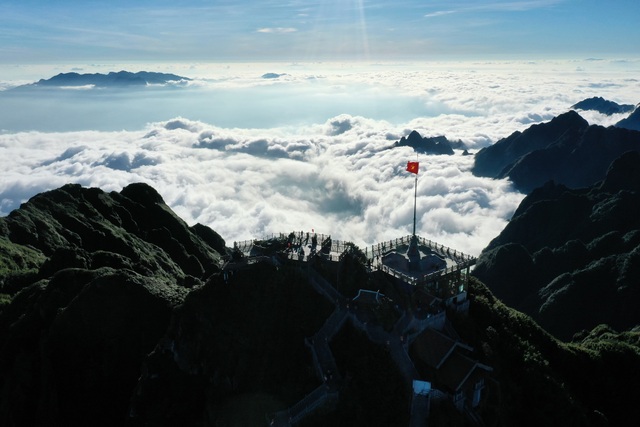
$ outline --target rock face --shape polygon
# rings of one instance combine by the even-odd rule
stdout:
[[[534,125],[523,132],[516,132],[477,153],[472,171],[475,175],[499,178],[509,177],[519,190],[527,193],[551,180],[571,188],[587,187],[604,179],[607,169],[611,162],[625,152],[640,149],[640,132],[613,127],[591,126],[573,110],[546,123]]]
[[[417,153],[426,154],[451,155],[455,154],[452,147],[455,145],[458,148],[464,148],[461,141],[452,144],[445,136],[429,137],[423,137],[415,130],[410,133],[408,137],[403,137],[393,145],[394,147],[407,146],[412,147]]]
[[[169,82],[188,81],[191,79],[173,74],[143,71],[134,73],[126,71],[119,71],[106,74],[97,73],[91,74],[81,74],[73,72],[67,73],[61,73],[49,79],[42,79],[37,82],[30,85],[20,86],[20,88],[31,87],[57,87],[82,86],[93,85],[99,87],[144,86],[148,84],[164,84]]]
[[[588,98],[575,104],[570,107],[571,109],[588,110],[598,111],[600,113],[608,115],[632,112],[635,108],[635,106],[630,104],[618,104],[615,102],[606,100],[601,97],[591,97],[593,98]]]
[[[572,190],[563,185],[550,182],[534,191],[523,200],[510,222],[500,235],[492,241],[479,258],[474,274],[488,285],[495,294],[509,305],[530,315],[549,331],[565,339],[584,329],[590,329],[601,323],[607,323],[615,328],[626,329],[640,323],[640,314],[634,306],[640,295],[640,155],[636,150],[625,154],[612,163],[603,182],[586,189]]]
[[[0,293],[13,295],[11,304],[0,307],[0,424],[8,426],[21,425],[77,425],[89,422],[94,425],[123,425],[128,410],[130,397],[139,375],[141,363],[167,329],[173,308],[182,303],[190,288],[197,285],[219,270],[225,243],[215,232],[201,225],[190,228],[169,209],[156,191],[146,184],[132,184],[116,194],[70,185],[35,196],[0,222]]]

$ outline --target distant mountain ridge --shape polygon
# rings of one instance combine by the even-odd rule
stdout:
[[[601,97],[591,97],[593,98],[588,98],[575,104],[570,107],[571,109],[590,110],[597,111],[603,114],[610,115],[615,114],[632,112],[635,108],[635,106],[630,104],[619,104],[615,102],[607,100]]]
[[[169,82],[190,81],[190,78],[185,77],[173,74],[142,71],[134,73],[126,71],[119,71],[106,74],[97,73],[89,74],[80,74],[75,72],[61,73],[48,79],[42,79],[37,82],[27,85],[20,86],[20,88],[31,87],[64,87],[85,86],[92,85],[98,87],[144,86],[150,84],[165,84]]]
[[[522,132],[516,132],[488,147],[481,149],[476,155],[472,171],[475,175],[496,178],[510,178],[520,191],[529,192],[550,180],[571,188],[587,187],[603,179],[611,162],[625,152],[633,150],[640,150],[640,132],[611,126],[607,128],[596,125],[591,125],[575,111],[570,111],[556,117],[549,122],[533,125]]]

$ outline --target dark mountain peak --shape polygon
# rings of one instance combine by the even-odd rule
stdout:
[[[414,130],[408,135],[407,140],[409,142],[414,142],[414,143],[423,141],[422,140],[422,137],[418,131]]]
[[[570,111],[556,117],[549,122],[533,125],[521,133],[515,133],[478,152],[474,161],[473,174],[498,178],[509,177],[520,191],[528,192],[551,180],[571,188],[587,187],[603,180],[612,161],[627,151],[639,149],[640,133],[626,129],[591,125],[575,111]]]
[[[464,148],[464,144],[460,141],[450,142],[445,136],[423,137],[414,129],[407,137],[403,137],[393,145],[395,147],[404,146],[408,146],[414,149],[416,152],[424,154],[443,154],[450,155],[454,154],[453,147],[460,148]]]
[[[601,97],[591,97],[593,98],[588,98],[575,104],[570,107],[571,109],[588,110],[598,111],[603,114],[609,115],[630,112],[634,110],[634,105],[626,104],[618,104],[615,102],[606,100]]]
[[[165,203],[162,197],[154,188],[149,185],[145,183],[133,183],[123,188],[120,194],[128,198],[144,205],[161,204]]]
[[[553,118],[549,122],[543,123],[535,124],[521,133],[525,136],[534,133],[538,133],[558,138],[558,133],[564,133],[567,129],[574,128],[580,130],[586,129],[590,124],[579,114],[572,109]]]
[[[491,145],[480,150],[476,155],[472,171],[475,175],[499,178],[510,176],[512,168],[525,156],[530,153],[547,148],[556,144],[568,145],[574,143],[589,126],[587,121],[574,111],[569,111],[554,118],[548,122],[533,125],[521,132],[517,131]],[[554,177],[547,177],[542,182],[552,179]]]
[[[562,127],[567,126],[572,126],[583,127],[588,126],[588,122],[574,110],[570,110],[567,112],[559,115],[553,118],[549,123],[552,126],[558,126]]]

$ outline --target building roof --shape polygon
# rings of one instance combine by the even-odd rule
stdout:
[[[417,356],[429,366],[438,370],[454,352],[458,347],[472,352],[472,348],[464,344],[449,337],[436,329],[428,328],[421,335],[417,337],[414,343],[414,350]]]

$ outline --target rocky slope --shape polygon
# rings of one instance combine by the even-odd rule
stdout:
[[[527,193],[551,180],[571,188],[587,187],[603,179],[611,162],[625,152],[632,150],[640,150],[640,132],[614,127],[591,126],[576,112],[570,111],[544,123],[534,125],[522,132],[516,132],[477,153],[472,171],[475,175],[499,178],[509,177],[518,189]]]
[[[189,227],[169,209],[155,190],[145,184],[131,184],[119,193],[105,193],[98,189],[86,189],[74,184],[38,195],[5,218],[0,218],[0,292],[12,296],[11,303],[0,307],[0,424],[7,426],[42,425],[121,425],[126,418],[131,391],[135,386],[143,359],[154,347],[167,328],[173,308],[182,302],[189,290],[218,271],[225,245],[218,235],[204,226]]]
[[[640,316],[635,303],[640,295],[640,155],[636,150],[625,154],[612,163],[602,184],[578,190],[551,182],[535,190],[523,200],[507,227],[492,241],[479,258],[474,274],[488,285],[495,294],[509,305],[529,314],[549,331],[565,339],[584,329],[590,329],[601,323],[607,323],[618,329],[627,329],[640,323]]]

